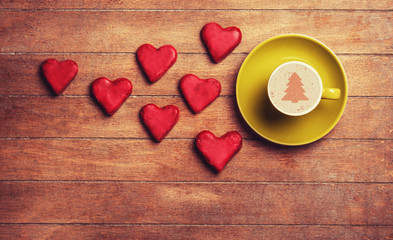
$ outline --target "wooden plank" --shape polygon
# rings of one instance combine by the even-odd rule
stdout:
[[[340,1],[340,4],[333,0],[321,2],[317,0],[304,1],[284,0],[277,1],[259,0],[243,0],[245,1],[229,0],[217,2],[205,0],[201,1],[166,1],[165,4],[158,1],[151,0],[139,1],[132,0],[112,1],[99,0],[89,1],[45,1],[23,0],[24,1],[3,0],[0,4],[0,8],[27,9],[80,9],[84,10],[89,9],[239,9],[323,9],[360,9],[364,10],[368,9],[377,10],[385,10],[392,9],[393,3],[391,0],[383,1],[363,1],[359,0],[351,1]]]
[[[336,133],[340,135],[340,137],[347,138],[352,138],[352,136],[357,136],[354,138],[362,138],[365,136],[369,136],[369,138],[379,138],[383,136],[390,139],[393,137],[393,107],[393,98],[372,98],[368,99],[356,98],[349,98],[345,111],[339,123],[330,133],[333,137]],[[381,123],[386,121],[386,125]]]
[[[207,108],[199,114],[192,114],[181,97],[177,96],[169,97],[129,97],[121,108],[111,117],[106,116],[91,97],[3,97],[0,100],[0,137],[83,137],[150,138],[139,117],[139,111],[145,104],[153,103],[161,107],[170,104],[178,105],[180,112],[180,118],[177,124],[167,136],[169,138],[193,138],[201,131],[207,129],[213,132],[217,135],[221,135],[230,130],[238,130],[246,138],[256,138],[255,134],[247,127],[237,110],[235,98],[231,97],[219,97]],[[339,123],[327,137],[332,138],[373,138],[392,139],[393,119],[392,108],[393,98],[349,98],[346,109]]]
[[[207,60],[207,54],[179,54],[177,62],[160,80],[153,85],[149,83],[143,75],[138,65],[134,54],[111,55],[89,54],[42,55],[0,55],[0,70],[3,74],[0,83],[0,94],[17,94],[40,95],[47,95],[51,93],[39,72],[40,66],[45,59],[50,58],[57,58],[59,61],[69,59],[76,61],[79,67],[79,72],[77,76],[64,92],[64,95],[79,95],[90,96],[90,83],[101,75],[113,80],[120,77],[125,77],[132,81],[134,87],[132,95],[179,95],[178,84],[179,80],[187,73],[192,73],[202,78],[216,78],[222,85],[222,95],[234,95],[237,72],[241,65],[246,55],[242,54],[234,54],[228,57],[228,64],[215,64]]]
[[[279,34],[290,33],[299,33],[311,36],[323,42],[337,53],[393,53],[393,39],[390,33],[393,32],[393,11],[311,11],[305,10],[291,11],[287,10],[273,11],[199,11],[191,10],[189,11],[60,11],[1,11],[0,34],[1,43],[0,52],[121,52],[134,53],[139,46],[147,42],[151,43],[156,46],[171,44],[180,52],[205,53],[206,51],[199,37],[201,28],[208,22],[215,21],[225,27],[235,25],[241,29],[243,34],[243,41],[234,51],[248,53],[262,41]]]
[[[132,223],[193,224],[325,224],[375,225],[391,226],[393,222],[393,184],[269,184],[247,183],[228,184],[214,183],[176,183],[78,182],[0,182],[0,223]]]
[[[178,62],[166,74],[163,78],[152,86],[143,76],[133,54],[115,54],[111,55],[89,54],[35,54],[31,55],[19,54],[15,55],[0,55],[0,71],[2,75],[0,82],[0,94],[45,95],[52,94],[39,73],[40,66],[45,59],[56,57],[59,61],[69,59],[76,61],[80,69],[76,78],[65,91],[63,95],[90,95],[89,87],[92,81],[101,76],[105,76],[113,80],[120,77],[126,77],[132,81],[134,88],[132,95],[179,95],[178,83],[182,76],[188,73],[192,73],[202,78],[216,78],[222,85],[222,95],[234,95],[237,73],[247,54],[233,54],[228,57],[225,64],[215,64],[210,61],[205,61],[207,57],[205,54],[178,54]],[[393,96],[393,74],[391,70],[393,63],[393,55],[338,55],[347,73],[349,88],[349,94],[353,96]]]
[[[31,225],[27,224],[19,225],[0,225],[0,238],[5,239],[50,239],[54,240],[73,239],[157,239],[166,239],[170,240],[177,239],[237,239],[313,239],[389,239],[393,237],[393,227],[375,226],[293,226],[278,225],[276,226],[256,225],[228,225],[142,225],[69,225],[47,224]]]
[[[393,75],[392,71],[388,71],[393,65],[393,55],[378,56],[374,55],[338,55],[339,58],[345,70],[347,78],[348,83],[349,95],[354,96],[393,96]],[[385,90],[379,89],[379,87],[375,87],[375,81],[378,81]]]
[[[199,181],[214,182],[253,181],[334,182],[393,182],[393,168],[392,164],[393,144],[391,140],[380,141],[372,140],[322,140],[310,145],[299,148],[291,148],[270,144],[264,141],[256,140],[245,140],[241,151],[237,154],[220,174],[215,174],[205,163],[195,149],[193,140],[189,139],[179,140],[166,140],[158,145],[150,140],[108,139],[0,139],[1,152],[0,180],[99,180],[122,181]]]

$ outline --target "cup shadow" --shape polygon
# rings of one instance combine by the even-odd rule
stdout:
[[[259,91],[258,95],[259,96],[255,99],[256,103],[252,105],[252,110],[255,114],[254,117],[260,121],[263,121],[265,126],[270,126],[273,128],[278,128],[283,125],[291,123],[291,117],[287,116],[280,112],[274,107],[269,98],[266,92],[265,87]],[[276,143],[272,142],[258,134],[247,122],[240,111],[236,98],[234,98],[234,103],[236,107],[236,113],[240,122],[240,124],[246,131],[246,132],[250,134],[252,139],[257,139],[270,146],[279,147],[277,148],[282,148],[289,147]]]
[[[259,102],[261,107],[259,107],[257,111],[259,117],[264,119],[267,122],[271,124],[280,124],[280,122],[287,121],[289,120],[289,117],[283,114],[276,109],[271,102],[267,94],[261,94],[263,95],[260,100]]]

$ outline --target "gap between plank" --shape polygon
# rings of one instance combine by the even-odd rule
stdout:
[[[76,54],[83,55],[134,55],[137,53],[135,52],[0,52],[0,55],[54,55],[78,55]],[[359,56],[363,55],[370,56],[374,55],[377,56],[392,56],[393,54],[393,53],[365,53],[367,52],[361,53],[353,53],[339,52],[335,52],[335,55],[340,55],[351,56],[349,55]],[[176,54],[181,55],[207,55],[207,52],[202,53],[200,52],[179,52]],[[248,52],[233,52],[230,54],[237,55],[247,55],[250,53]]]
[[[331,181],[333,182],[301,181],[210,181],[149,181],[139,181],[117,180],[0,180],[0,184],[3,183],[85,183],[89,184],[98,183],[106,183],[104,184],[112,183],[143,184],[204,184],[208,185],[212,184],[223,185],[328,185],[361,184],[368,185],[372,184],[377,185],[389,185],[393,184],[393,182],[337,182]]]
[[[0,11],[17,12],[188,12],[192,11],[203,12],[213,12],[218,11],[222,12],[231,11],[329,11],[352,12],[388,12],[393,11],[393,9],[336,9],[330,8],[322,9],[324,8],[318,9],[305,9],[301,8],[297,9],[296,8],[290,9],[271,8],[261,9],[240,9],[236,8],[220,9],[219,8],[215,9],[203,9],[199,8],[189,9],[138,9],[128,8],[108,9],[86,8],[33,8],[32,9],[26,8],[1,8]]]
[[[0,137],[0,140],[19,140],[17,139],[24,140],[147,140],[152,141],[151,138],[135,137]],[[349,141],[392,141],[393,139],[393,138],[326,138],[319,140],[322,141],[344,141],[342,140]],[[166,137],[165,140],[176,141],[182,140],[184,141],[193,140],[196,138],[176,138]],[[260,141],[263,139],[261,138],[252,138],[246,137],[242,139],[248,141]],[[281,146],[272,142],[267,142],[270,144],[274,145]],[[288,146],[282,145],[283,148],[284,147],[290,147],[292,146]]]
[[[292,226],[307,227],[311,226],[318,227],[393,227],[393,225],[385,225],[353,224],[187,224],[165,223],[0,223],[0,225],[59,225],[92,226],[168,226],[179,227],[183,226],[186,227],[193,227],[191,226],[200,227],[224,227],[247,226],[265,226],[269,227],[284,226]]]
[[[0,97],[19,98],[41,98],[45,97],[56,98],[91,98],[91,96],[89,95],[61,95],[57,96],[47,95],[43,95],[23,94],[0,94]],[[179,94],[177,95],[130,95],[129,98],[135,98],[139,97],[144,98],[163,98],[161,97],[170,98],[181,98],[183,97]],[[353,95],[349,95],[348,98],[374,98],[385,99],[389,99],[393,98],[393,96],[367,96]],[[235,98],[235,95],[220,95],[217,97],[222,98]]]

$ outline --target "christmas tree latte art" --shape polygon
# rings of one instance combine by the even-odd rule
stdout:
[[[271,75],[268,84],[268,95],[271,102],[278,111],[290,116],[300,116],[308,113],[314,109],[318,104],[321,98],[322,92],[322,82],[317,72],[310,66],[302,62],[292,61],[293,62],[288,62],[281,65],[276,68]]]
[[[296,72],[294,72],[289,79],[289,81],[287,85],[288,87],[285,91],[286,95],[280,100],[287,100],[293,102],[291,103],[296,103],[301,100],[303,100],[305,101],[309,99],[304,95],[305,90],[302,88],[303,84],[301,82],[302,79],[300,78]]]

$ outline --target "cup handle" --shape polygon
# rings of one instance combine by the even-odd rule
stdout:
[[[340,89],[336,88],[323,88],[322,93],[322,98],[325,99],[329,99],[336,100],[340,99],[341,91]]]

